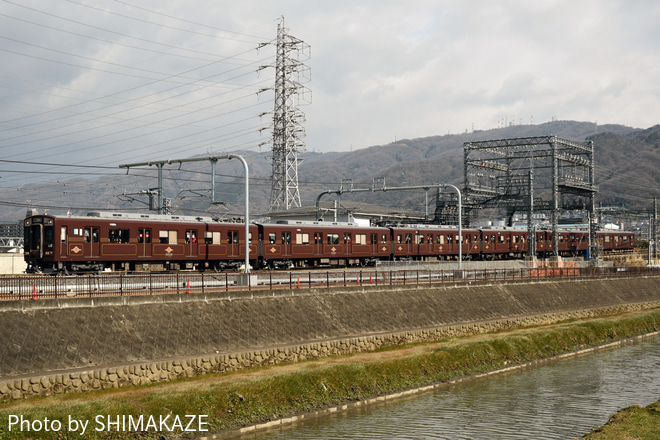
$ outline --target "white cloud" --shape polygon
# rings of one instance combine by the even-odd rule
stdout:
[[[0,46],[5,61],[0,83],[0,152],[8,159],[113,165],[222,150],[254,149],[267,139],[269,119],[256,116],[273,108],[272,92],[256,93],[273,85],[273,69],[256,70],[261,66],[274,63],[273,46],[254,51],[259,42],[274,41],[280,16],[291,34],[311,45],[312,82],[306,84],[313,92],[312,105],[301,108],[307,115],[307,146],[318,151],[343,150],[390,142],[396,138],[427,136],[496,127],[502,116],[515,120],[543,122],[553,117],[623,124],[644,128],[658,123],[660,4],[652,1],[580,1],[560,0],[545,2],[418,1],[411,3],[372,0],[324,2],[247,0],[240,2],[163,0],[142,2],[104,0],[96,2],[27,0],[0,4]]]

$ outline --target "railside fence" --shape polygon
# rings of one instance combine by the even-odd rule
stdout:
[[[116,273],[67,276],[34,275],[24,276],[0,276],[0,300],[35,300],[49,298],[156,295],[179,295],[192,294],[229,295],[241,292],[289,290],[359,286],[451,284],[543,281],[557,279],[609,278],[643,276],[660,276],[660,267],[579,267],[563,268],[542,267],[536,268],[479,269],[475,270],[433,269],[356,269],[317,271],[270,271],[247,274],[226,272],[210,273],[189,272],[132,274]]]

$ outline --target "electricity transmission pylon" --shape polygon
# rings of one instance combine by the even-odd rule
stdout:
[[[309,103],[312,92],[301,84],[310,80],[310,70],[302,61],[310,58],[310,46],[301,40],[289,35],[283,20],[278,25],[276,53],[275,83],[272,152],[272,185],[269,211],[279,211],[301,206],[300,195],[298,184],[298,151],[305,151],[305,144],[302,139],[305,135],[305,130],[302,124],[305,120],[305,115],[297,106]]]

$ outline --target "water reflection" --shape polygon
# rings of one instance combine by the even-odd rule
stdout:
[[[245,438],[272,439],[433,439],[566,439],[577,438],[606,422],[611,414],[624,407],[634,404],[645,406],[660,399],[660,338],[656,337],[636,344],[563,361],[536,368],[459,385],[431,394],[326,418],[319,419],[274,431],[256,433]]]

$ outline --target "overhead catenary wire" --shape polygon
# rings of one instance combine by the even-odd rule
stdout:
[[[86,24],[52,12],[46,8],[26,6],[13,1],[1,0],[6,3],[30,11],[33,16],[20,16],[13,10],[2,11],[4,17],[37,27],[43,22],[43,29],[67,34],[73,38],[93,40],[103,44],[109,40],[97,31],[89,38],[76,28],[80,26],[122,36],[140,44],[117,44],[121,48],[148,52],[160,57],[177,57],[199,62],[185,70],[175,72],[153,69],[150,65],[145,69],[163,75],[150,79],[139,79],[140,83],[102,93],[92,90],[91,98],[81,98],[85,90],[78,87],[65,86],[65,94],[57,83],[50,84],[27,77],[20,93],[36,93],[42,96],[58,96],[65,105],[44,107],[42,111],[28,111],[39,107],[30,101],[15,118],[0,118],[0,131],[5,132],[4,138],[0,134],[0,149],[18,150],[21,145],[19,153],[8,157],[19,159],[32,157],[36,153],[46,158],[56,155],[106,150],[108,146],[122,149],[120,154],[133,155],[137,152],[145,152],[159,145],[172,145],[160,150],[178,148],[179,141],[166,142],[161,135],[170,130],[203,128],[192,136],[188,135],[187,147],[191,153],[209,145],[221,148],[223,142],[229,143],[241,133],[250,135],[249,122],[255,122],[262,111],[253,112],[254,121],[247,117],[237,118],[240,112],[270,104],[266,102],[250,102],[258,91],[269,88],[272,79],[263,77],[257,82],[257,67],[271,63],[271,56],[254,58],[254,54],[265,38],[259,36],[198,24],[213,32],[204,32],[179,26],[162,26],[175,31],[223,40],[237,41],[250,46],[237,51],[234,44],[233,54],[220,54],[207,50],[168,44],[152,38],[143,38],[97,24],[93,19]],[[41,55],[35,51],[52,49],[51,45],[28,40],[20,36],[13,39],[16,44],[32,44],[31,54]],[[77,163],[98,163],[100,158],[116,158],[119,152],[111,154],[86,155],[79,153]],[[112,74],[134,72],[135,63],[115,63],[113,70],[107,69]],[[229,135],[224,134],[200,140],[199,134],[221,131],[220,126],[228,128],[233,126]],[[147,140],[124,154],[125,144],[139,139]],[[140,136],[123,137],[121,133],[134,133],[149,127],[155,128]],[[234,64],[233,69],[208,70],[222,63]],[[73,50],[53,48],[60,53],[75,56],[81,55]],[[205,89],[210,90],[223,87],[225,92],[200,95]],[[20,86],[19,78],[9,72],[2,77],[13,81]],[[68,31],[53,20],[76,24]],[[139,21],[144,19],[121,13],[122,18]],[[174,84],[167,87],[163,77],[176,80]],[[164,20],[147,20],[153,25],[162,25]],[[253,124],[254,131],[263,130],[264,124]],[[109,61],[87,56],[88,62]],[[157,12],[138,7],[132,11],[141,10],[163,16]],[[49,18],[50,22],[33,18],[39,15]],[[192,20],[181,19],[180,23],[195,24]],[[89,6],[73,1],[76,8]],[[215,123],[204,128],[204,120]],[[194,117],[206,113],[207,118]],[[197,105],[205,101],[209,104],[204,106]],[[25,143],[15,142],[22,137]],[[150,110],[136,113],[141,108]],[[100,11],[96,6],[88,9]],[[180,17],[169,16],[173,21]],[[193,101],[186,96],[196,96]],[[75,100],[71,104],[63,100]],[[215,120],[209,112],[215,112]],[[24,103],[17,100],[16,106]],[[154,49],[155,45],[165,49]]]

